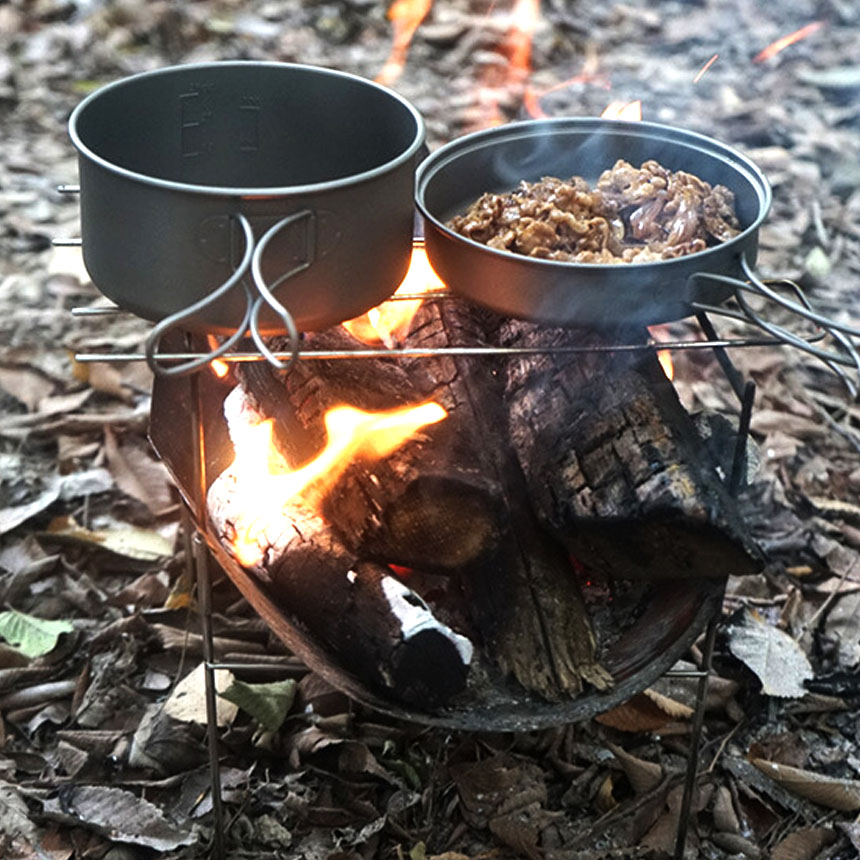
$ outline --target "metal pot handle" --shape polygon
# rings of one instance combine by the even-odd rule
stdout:
[[[815,311],[798,285],[786,278],[772,283],[780,284],[793,292],[798,301],[793,301],[783,296],[757,276],[748,262],[745,254],[740,259],[742,269],[749,281],[744,282],[732,277],[705,272],[699,272],[690,276],[690,280],[701,280],[706,279],[726,284],[733,288],[735,297],[741,310],[738,312],[715,306],[693,303],[694,309],[731,317],[756,326],[782,342],[801,350],[819,359],[834,373],[842,379],[854,400],[858,399],[858,386],[841,367],[851,367],[860,378],[860,355],[853,338],[860,338],[860,328],[833,320]],[[752,308],[747,298],[748,292],[775,303],[798,316],[814,323],[833,338],[837,345],[837,349],[824,349],[785,328],[767,320]]]
[[[271,365],[280,370],[288,370],[297,359],[300,345],[299,334],[294,319],[287,309],[274,297],[272,291],[290,278],[309,268],[313,261],[315,218],[312,210],[302,210],[283,218],[270,227],[259,240],[253,253],[250,267],[253,281],[259,295],[254,301],[250,315],[250,333],[259,351]],[[308,221],[308,238],[306,244],[306,257],[287,272],[281,275],[271,284],[266,284],[262,272],[262,259],[269,242],[284,229],[304,219]],[[290,357],[286,363],[278,359],[265,343],[259,331],[259,314],[265,302],[282,319],[290,339]]]
[[[253,309],[251,292],[246,285],[242,285],[245,295],[245,311],[242,321],[234,333],[211,352],[181,364],[163,365],[158,362],[157,349],[164,334],[187,319],[196,315],[225,296],[246,274],[251,265],[255,251],[255,242],[251,226],[247,218],[240,213],[234,216],[242,227],[245,243],[245,249],[240,263],[230,276],[216,289],[201,299],[187,307],[164,318],[155,325],[148,336],[145,345],[145,355],[148,366],[156,376],[171,377],[186,375],[197,371],[228,351],[243,338],[252,318]]]

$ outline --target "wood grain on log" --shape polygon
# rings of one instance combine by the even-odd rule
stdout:
[[[260,563],[249,567],[275,603],[329,652],[337,655],[343,666],[378,690],[391,691],[403,702],[427,709],[446,701],[464,687],[473,649],[471,642],[439,620],[421,598],[393,576],[388,568],[374,562],[360,559],[345,546],[322,517],[297,499],[271,520],[257,539],[265,553]],[[235,536],[235,521],[242,504],[236,498],[236,474],[229,468],[213,483],[208,495],[209,517],[223,544],[229,547]]]

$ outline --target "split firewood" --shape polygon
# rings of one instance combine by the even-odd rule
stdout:
[[[244,563],[262,584],[271,600],[297,625],[306,631],[348,670],[377,690],[391,692],[403,702],[426,708],[441,704],[463,688],[473,652],[472,642],[440,621],[422,599],[380,564],[359,558],[345,546],[322,516],[298,497],[262,524],[254,539],[259,549],[258,560]],[[210,518],[225,547],[236,544],[237,524],[246,510],[235,468],[230,467],[213,484],[207,496]],[[228,399],[242,395],[238,388]],[[233,415],[250,411],[244,406]]]

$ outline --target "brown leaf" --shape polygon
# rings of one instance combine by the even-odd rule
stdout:
[[[490,820],[489,825],[490,832],[511,849],[516,852],[516,856],[527,857],[531,860],[541,860],[542,854],[538,847],[540,833],[554,816],[542,809],[539,802],[536,801],[513,813],[496,817]]]
[[[40,373],[30,369],[18,366],[14,367],[0,366],[0,387],[6,392],[25,406],[30,413],[38,410],[40,402],[51,394],[55,387],[55,383]]]
[[[133,396],[123,383],[123,377],[119,370],[111,364],[104,362],[90,362],[84,363],[74,362],[74,377],[82,382],[86,382],[92,389],[117,398],[126,402],[131,402]]]
[[[519,760],[507,754],[500,754],[479,762],[452,766],[449,770],[458,790],[464,817],[473,827],[486,827],[492,817],[511,812],[518,803],[521,809],[533,802],[546,803],[547,793],[543,772],[536,764]]]
[[[108,600],[111,605],[120,607],[129,606],[136,608],[153,608],[163,605],[169,594],[169,577],[165,571],[144,573]]]
[[[595,720],[600,724],[626,732],[650,732],[661,728],[675,719],[688,718],[692,713],[692,709],[652,690],[645,690],[618,706],[596,717]]]
[[[148,847],[160,851],[170,851],[194,841],[193,834],[172,824],[157,806],[125,790],[110,787],[69,785],[64,793],[62,803],[57,799],[46,800],[44,804],[45,812],[93,828],[114,840]]]
[[[681,703],[650,688],[643,690],[643,695],[652,701],[658,708],[669,716],[674,720],[689,719],[694,714],[694,709],[685,704]]]
[[[734,805],[730,789],[723,784],[717,788],[713,809],[714,826],[720,832],[740,834],[740,823]]]
[[[814,860],[822,849],[836,840],[836,833],[830,828],[806,828],[794,832],[780,841],[774,848],[771,854],[771,860]]]
[[[643,760],[636,757],[614,744],[610,743],[607,746],[619,762],[633,789],[636,794],[647,793],[658,786],[663,777],[663,769],[660,764]]]
[[[87,400],[92,396],[93,389],[88,388],[77,392],[46,397],[39,402],[39,414],[44,417],[74,412],[82,407]]]
[[[714,833],[711,838],[715,845],[732,856],[738,856],[752,859],[753,860],[762,856],[760,848],[750,841],[738,834],[730,833]]]
[[[70,517],[59,517],[50,523],[47,532],[39,534],[40,539],[64,543],[77,544],[101,549],[124,558],[153,563],[164,560],[172,554],[173,542],[158,532],[129,526],[128,527],[99,531],[94,531],[81,527]]]
[[[775,762],[753,758],[750,762],[772,780],[790,792],[825,807],[841,811],[851,811],[860,809],[860,781],[830,777]]]
[[[172,484],[166,469],[163,464],[152,456],[148,447],[144,448],[133,441],[118,442],[116,434],[107,426],[105,432],[105,451],[109,467],[120,489],[128,495],[145,504],[156,517],[173,505]]]

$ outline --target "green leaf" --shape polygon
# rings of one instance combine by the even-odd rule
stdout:
[[[40,619],[14,610],[0,612],[0,636],[14,648],[26,656],[32,658],[41,656],[53,650],[61,633],[72,633],[74,628],[72,624],[66,621]]]
[[[295,699],[296,683],[292,678],[278,682],[259,684],[252,684],[234,680],[230,687],[218,695],[235,704],[255,718],[266,730],[273,732],[279,729]]]

